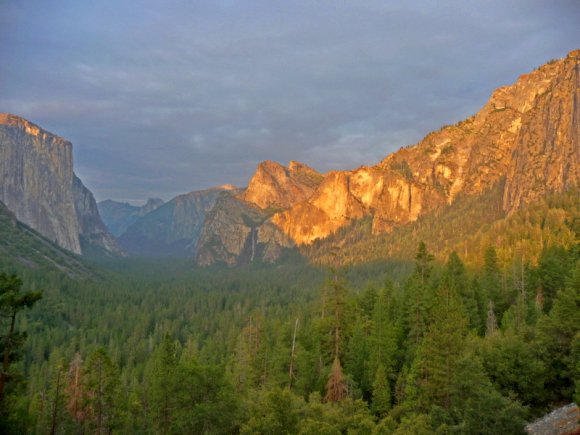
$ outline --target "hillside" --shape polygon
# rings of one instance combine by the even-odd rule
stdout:
[[[29,270],[62,272],[71,277],[85,277],[93,274],[92,270],[77,256],[48,240],[34,230],[18,221],[13,213],[7,209],[5,205],[0,202],[0,270]]]

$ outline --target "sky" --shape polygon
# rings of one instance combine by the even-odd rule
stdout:
[[[322,172],[373,164],[400,148],[417,142],[429,132],[477,113],[495,88],[513,83],[518,76],[580,47],[580,1],[546,0],[428,0],[424,1],[392,0],[207,0],[0,0],[0,111],[19,115],[73,142],[75,171],[98,200],[111,199],[136,203],[152,196],[168,200],[178,194],[227,183],[245,187],[260,160],[274,160],[286,165],[291,159],[303,162]]]

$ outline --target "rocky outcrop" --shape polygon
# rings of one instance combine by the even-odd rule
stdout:
[[[286,209],[297,203],[307,200],[312,194],[323,179],[323,175],[306,165],[302,163],[291,161],[287,167],[272,161],[264,161],[259,164],[245,191],[240,196],[240,198],[263,209]]]
[[[80,179],[75,175],[73,178],[73,194],[75,202],[75,209],[79,225],[79,235],[82,247],[83,242],[89,245],[97,246],[112,254],[119,256],[125,256],[124,252],[119,248],[115,239],[109,232],[101,219],[95,199],[92,193],[85,187]]]
[[[521,127],[517,138],[514,156],[509,168],[504,198],[504,208],[510,213],[524,204],[539,198],[547,192],[566,190],[574,186],[580,186],[580,49],[570,53],[566,59],[543,67],[534,75],[525,76],[519,81],[528,86],[536,86],[537,97],[526,106],[521,116]],[[537,85],[538,79],[537,75],[541,75],[541,86]]]
[[[110,233],[117,237],[121,236],[127,229],[141,217],[144,216],[164,204],[163,200],[156,198],[149,198],[144,206],[135,206],[125,202],[120,202],[112,200],[106,200],[102,201],[97,204],[100,216]]]
[[[564,59],[553,61],[522,77],[513,85],[496,90],[486,105],[474,116],[453,126],[448,126],[428,135],[417,145],[401,149],[374,166],[350,171],[329,173],[308,199],[274,215],[271,220],[298,244],[308,244],[328,236],[351,221],[366,216],[373,216],[372,233],[388,232],[395,226],[414,221],[420,216],[444,205],[453,203],[458,195],[478,195],[505,181],[503,208],[508,213],[537,198],[550,192],[561,192],[580,184],[580,133],[579,51],[573,51]]]
[[[80,254],[79,227],[75,209],[72,187],[73,177],[72,144],[64,139],[43,130],[39,127],[21,118],[7,114],[0,114],[0,177],[2,181],[0,188],[0,200],[16,215],[17,219],[69,251]]]
[[[272,223],[266,222],[271,214],[254,205],[239,199],[231,195],[223,194],[218,199],[213,209],[209,212],[199,240],[196,259],[197,264],[204,266],[219,263],[231,266],[247,264],[259,261],[272,262],[278,259],[285,248],[289,248],[294,245],[292,241]]]
[[[557,409],[537,420],[525,426],[526,433],[530,435],[575,435],[580,434],[580,410],[576,403],[572,403]]]
[[[15,215],[17,219],[65,249],[78,254],[82,253],[81,236],[111,252],[118,253],[115,241],[107,232],[100,220],[94,199],[91,194],[73,174],[72,144],[64,139],[46,131],[24,119],[10,114],[0,114],[0,177],[2,181],[0,188],[0,199]]]
[[[225,185],[219,187],[187,193],[176,197],[137,220],[131,225],[127,229],[118,239],[122,247],[131,255],[156,257],[161,256],[173,256],[182,257],[195,256],[196,248],[206,217],[206,213],[213,208],[216,200],[222,192],[239,193],[238,189],[230,185]]]

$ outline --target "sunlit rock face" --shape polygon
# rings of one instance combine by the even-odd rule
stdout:
[[[309,197],[274,215],[270,220],[297,244],[308,244],[328,236],[351,221],[369,215],[373,218],[373,233],[389,231],[395,226],[414,221],[419,217],[455,200],[458,194],[478,195],[500,183],[504,183],[503,209],[508,213],[549,192],[560,192],[580,184],[579,164],[580,158],[580,77],[580,51],[571,52],[565,59],[553,61],[528,74],[521,76],[515,84],[497,89],[488,102],[477,114],[452,126],[444,126],[438,131],[429,134],[420,142],[390,155],[377,165],[354,170],[329,173]]]
[[[8,114],[0,114],[0,177],[2,181],[0,188],[0,200],[15,214],[16,218],[64,248],[77,254],[81,254],[81,237],[112,253],[120,253],[115,241],[106,230],[100,219],[93,195],[73,173],[72,145],[69,141],[50,133],[22,118]]]
[[[247,264],[259,261],[266,262],[273,262],[277,260],[285,249],[294,246],[293,241],[277,227],[268,221],[271,213],[262,209],[235,196],[227,194],[222,194],[211,211],[207,215],[197,248],[196,263],[202,266],[206,266],[218,263],[230,266]]]
[[[274,209],[286,209],[297,203],[308,199],[322,180],[323,176],[308,166],[299,162],[291,161],[287,167],[272,161],[264,161],[259,164],[257,169],[250,181],[248,187],[240,197],[245,201],[255,205],[263,209],[273,208]]]
[[[580,49],[570,53],[565,59],[543,67],[537,73],[541,78],[541,87],[535,99],[525,106],[530,108],[522,113],[515,151],[507,175],[506,188],[504,192],[503,205],[507,211],[512,212],[523,205],[540,197],[547,192],[558,192],[580,185]],[[539,79],[531,74],[521,79],[522,85],[532,89]]]

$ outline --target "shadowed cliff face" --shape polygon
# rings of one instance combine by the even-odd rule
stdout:
[[[221,194],[214,207],[208,214],[199,240],[196,261],[200,265],[205,266],[217,263],[225,264],[229,266],[247,264],[257,261],[271,262],[278,259],[284,248],[288,248],[294,245],[292,241],[274,225],[266,221],[271,214],[254,205],[228,194]]]
[[[140,256],[169,256],[186,257],[195,255],[198,241],[206,219],[206,215],[214,206],[216,200],[222,192],[230,192],[234,194],[240,192],[233,186],[227,185],[200,191],[196,191],[181,195],[176,197],[138,219],[120,236],[119,241],[122,247],[130,254]]]
[[[115,255],[122,256],[126,254],[119,248],[115,239],[108,231],[100,217],[96,202],[92,193],[86,188],[78,177],[74,174],[73,181],[73,195],[75,199],[75,209],[79,224],[79,236],[86,242],[90,244],[96,245]]]
[[[308,198],[273,216],[271,221],[298,244],[310,244],[315,240],[325,238],[353,220],[372,215],[372,233],[388,232],[395,226],[414,221],[421,215],[453,202],[458,194],[479,195],[496,185],[505,177],[503,207],[506,212],[510,212],[550,192],[559,192],[580,184],[580,146],[579,142],[580,118],[579,73],[580,51],[574,51],[564,59],[551,62],[520,78],[514,85],[497,89],[488,102],[476,115],[453,126],[447,126],[428,135],[416,145],[402,149],[386,158],[377,165],[354,170],[329,173]]]
[[[93,195],[74,174],[73,169],[71,143],[19,117],[8,114],[0,114],[0,177],[2,181],[0,188],[0,200],[15,214],[16,218],[67,250],[80,254],[81,248],[80,238],[109,252],[116,254],[121,254],[114,239],[107,231],[100,219]]]
[[[0,114],[0,178],[2,182],[0,189],[0,200],[15,214],[17,219],[68,250],[80,254],[79,227],[76,215],[72,185],[73,180],[72,149],[71,143],[40,128],[24,119],[8,114]]]
[[[108,230],[117,238],[121,235],[134,223],[140,218],[151,212],[164,204],[163,200],[156,198],[149,198],[144,206],[134,206],[130,204],[111,200],[106,200],[102,201],[97,204],[100,215]]]

